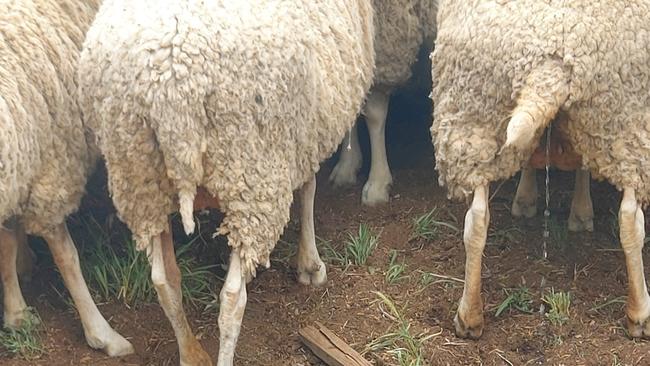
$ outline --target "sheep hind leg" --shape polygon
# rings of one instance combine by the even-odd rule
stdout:
[[[326,267],[320,257],[316,246],[314,226],[314,199],[316,187],[315,176],[309,182],[305,183],[300,193],[301,197],[301,229],[300,238],[297,255],[297,261],[298,281],[305,285],[321,286],[327,281]]]
[[[488,193],[489,187],[487,185],[478,187],[475,191],[471,206],[467,212],[465,220],[464,236],[463,238],[466,252],[465,275],[465,283],[462,297],[460,301],[457,314],[454,320],[456,333],[460,337],[477,339],[482,335],[484,322],[483,311],[483,305],[481,297],[481,275],[482,255],[486,243],[489,220]]]
[[[181,275],[176,261],[171,230],[164,232],[158,237],[154,238],[151,245],[148,249],[148,258],[151,265],[151,277],[161,305],[172,326],[179,346],[180,366],[211,366],[212,362],[208,354],[204,350],[193,334],[183,309],[181,286]]]
[[[630,336],[637,338],[650,335],[650,301],[646,285],[642,255],[645,235],[644,222],[644,214],[632,188],[625,188],[619,212],[620,240],[625,256],[628,280],[628,294],[626,308],[627,322],[626,326]]]
[[[23,297],[18,279],[16,263],[17,253],[19,244],[16,232],[13,227],[7,228],[0,226],[0,273],[4,295],[4,318],[4,326],[10,328],[19,329],[29,314],[26,303]]]
[[[66,286],[72,298],[80,316],[86,340],[92,348],[101,349],[110,356],[123,356],[134,352],[133,346],[128,341],[115,331],[111,327],[99,311],[89,292],[80,268],[78,253],[64,222],[43,237],[47,243]]]
[[[229,267],[226,279],[220,294],[220,312],[218,320],[220,335],[220,339],[219,354],[217,366],[233,366],[235,350],[239,334],[247,300],[246,285],[246,280],[243,273],[241,260],[239,252],[236,249],[231,252]]]
[[[342,143],[339,160],[329,176],[329,181],[336,187],[356,184],[357,180],[357,176],[362,164],[362,155],[358,138],[358,127],[356,122],[351,129],[346,135]],[[349,143],[350,149],[348,149],[348,144]]]
[[[537,187],[536,172],[533,167],[528,166],[522,169],[516,193],[512,205],[512,215],[515,217],[522,217],[531,218],[535,216],[537,208],[536,205],[538,192]]]
[[[365,184],[362,193],[362,204],[369,206],[373,206],[379,204],[389,202],[389,193],[392,182],[392,177],[387,159],[385,140],[385,130],[389,99],[389,94],[383,91],[373,90],[368,97],[364,110],[371,144],[371,166],[368,180]]]
[[[18,223],[17,222],[15,232],[18,243],[16,265],[18,275],[21,281],[27,282],[31,283],[34,265],[35,255],[29,246],[27,235],[22,224]]]
[[[594,228],[593,219],[594,216],[592,200],[590,194],[590,175],[589,171],[580,169],[576,170],[574,194],[573,196],[570,215],[568,221],[568,229],[575,232],[582,231],[587,231],[592,232]]]

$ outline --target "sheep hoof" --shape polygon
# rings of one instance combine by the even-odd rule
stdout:
[[[304,285],[309,285],[318,287],[323,285],[326,283],[327,279],[326,267],[324,263],[320,260],[304,264],[299,263],[297,271],[298,273],[298,282]]]
[[[524,202],[520,200],[515,200],[512,205],[512,209],[511,211],[513,216],[517,218],[525,217],[526,218],[532,218],[536,215],[537,209],[535,201],[531,203],[527,202]]]
[[[483,314],[481,310],[481,312],[472,316],[467,317],[459,312],[456,315],[454,319],[455,329],[456,335],[461,338],[478,339],[480,338],[483,332],[484,324]]]
[[[14,330],[22,328],[26,324],[30,323],[36,325],[40,324],[40,318],[33,313],[32,312],[29,307],[27,307],[20,311],[8,313],[9,312],[5,312],[3,317],[4,321],[4,327],[10,329],[14,329]]]
[[[629,316],[631,315],[627,313],[626,318],[625,326],[630,337],[634,339],[641,338],[650,338],[650,321],[648,321],[650,318],[650,314],[640,317],[634,316],[634,318],[641,320],[633,320],[633,317]]]
[[[329,181],[336,187],[351,186],[357,184],[357,174],[361,166],[361,161],[340,160],[336,165],[332,171],[329,177]]]
[[[569,231],[576,232],[586,231],[591,232],[594,230],[593,215],[591,216],[581,217],[572,213],[571,214],[568,220],[568,227]]]
[[[103,335],[97,336],[93,336],[87,335],[86,338],[90,347],[104,351],[109,357],[118,357],[128,355],[134,353],[134,348],[131,343],[110,327]]]
[[[387,203],[389,200],[389,194],[391,182],[383,183],[377,182],[373,182],[369,180],[364,186],[362,193],[362,203],[367,206],[375,206],[381,204]]]

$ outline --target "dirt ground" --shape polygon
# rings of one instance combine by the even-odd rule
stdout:
[[[492,185],[490,234],[484,256],[483,281],[486,327],[482,338],[477,341],[458,339],[453,332],[453,317],[461,294],[464,269],[464,250],[460,233],[443,229],[434,240],[409,240],[413,219],[437,206],[440,218],[461,228],[466,205],[447,201],[444,190],[438,186],[433,164],[433,151],[428,135],[429,114],[426,99],[399,97],[393,101],[388,129],[389,156],[394,179],[390,204],[375,209],[360,206],[361,183],[348,189],[335,190],[326,181],[334,162],[325,163],[318,177],[315,217],[316,234],[340,250],[349,232],[356,232],[360,223],[365,223],[380,235],[380,244],[365,266],[328,266],[328,284],[322,288],[304,287],[296,282],[294,267],[287,258],[294,251],[299,227],[294,217],[275,253],[271,268],[260,273],[248,287],[248,301],[235,361],[236,365],[322,365],[300,342],[297,335],[300,328],[320,321],[361,352],[374,339],[395,329],[395,322],[378,303],[375,291],[384,293],[400,306],[413,334],[424,332],[433,336],[424,343],[425,365],[650,365],[650,345],[645,341],[634,341],[627,338],[621,324],[627,282],[623,254],[617,243],[615,220],[620,194],[605,183],[592,182],[596,229],[594,233],[576,234],[550,241],[548,261],[541,260],[543,218],[515,221],[508,212],[516,186],[515,179]],[[100,304],[100,309],[117,331],[129,338],[136,348],[136,354],[112,360],[86,346],[78,317],[52,288],[61,286],[60,279],[46,258],[41,257],[33,281],[23,286],[28,302],[38,310],[45,325],[45,354],[38,359],[28,361],[3,355],[0,360],[1,365],[178,365],[177,348],[171,327],[157,303],[128,309],[119,302]],[[523,285],[531,289],[534,309],[541,305],[541,294],[552,289],[571,292],[570,320],[562,326],[554,326],[539,312],[528,314],[512,311],[495,318],[495,309],[505,298],[503,290]],[[553,172],[551,183],[551,215],[562,227],[568,217],[573,181],[572,174]],[[216,359],[218,348],[217,311],[188,310],[192,326],[207,351]],[[405,279],[389,285],[384,277],[393,250],[397,251],[397,259],[406,263]],[[388,352],[368,352],[365,357],[377,365],[399,364]],[[196,255],[216,261],[227,257],[216,243],[212,250]],[[432,273],[433,281],[425,286],[422,281],[422,272]],[[93,202],[109,202],[106,197],[98,197]],[[543,184],[541,172],[538,176],[541,192]],[[367,161],[362,173],[367,174]],[[540,194],[539,207],[544,203]]]

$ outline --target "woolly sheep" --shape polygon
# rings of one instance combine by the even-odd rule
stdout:
[[[627,329],[633,337],[650,336],[650,297],[646,289],[641,252],[645,234],[642,206],[647,205],[650,195],[650,92],[650,26],[646,15],[650,10],[650,0],[611,1],[599,2],[579,0],[569,2],[524,0],[514,1],[479,0],[460,2],[445,0],[439,4],[437,46],[432,55],[434,122],[431,129],[440,184],[447,187],[450,197],[461,199],[473,198],[465,220],[464,240],[466,249],[465,286],[455,321],[457,333],[462,336],[480,337],[484,324],[481,295],[481,259],[489,224],[488,183],[510,177],[528,161],[542,132],[554,118],[567,119],[561,131],[582,158],[582,166],[596,177],[605,178],[623,192],[619,216],[621,243],[625,253],[628,274]]]
[[[413,74],[412,68],[416,63],[420,47],[425,47],[430,52],[435,36],[436,24],[437,0],[404,0],[396,1],[374,0],[373,5],[375,12],[375,31],[376,67],[374,84],[364,108],[371,144],[371,165],[368,179],[363,188],[362,195],[362,204],[373,205],[388,202],[392,178],[386,155],[385,138],[385,127],[390,95],[397,89],[405,86]],[[336,186],[356,184],[357,174],[362,164],[362,156],[358,140],[358,131],[356,123],[343,142],[339,160],[330,176],[330,181]]]
[[[84,34],[99,5],[97,1],[33,0],[0,1],[0,152],[0,259],[0,271],[4,292],[4,325],[12,328],[19,327],[29,314],[18,283],[16,261],[18,248],[24,245],[22,232],[42,236],[46,241],[79,313],[87,342],[91,347],[104,350],[108,355],[115,356],[131,353],[133,349],[130,343],[112,329],[94,304],[80,270],[78,254],[68,232],[65,222],[66,216],[75,211],[84,192],[85,183],[96,157],[88,143],[76,98],[75,70]]]
[[[219,206],[226,215],[217,233],[227,234],[232,249],[227,277],[221,292],[219,365],[231,365],[246,301],[246,282],[255,275],[257,265],[269,266],[269,255],[289,219],[293,190],[303,186],[303,229],[299,251],[299,275],[304,282],[322,283],[325,268],[316,251],[312,222],[314,178],[320,162],[332,154],[354,122],[372,81],[374,61],[372,5],[369,0],[338,0],[299,2],[285,0],[211,1],[144,1],[108,0],[103,3],[84,44],[79,70],[81,104],[107,163],[110,191],[120,218],[130,227],[139,249],[146,249],[152,265],[152,278],[162,306],[174,328],[183,365],[212,364],[193,335],[181,305],[180,283],[167,216],[178,209],[187,233],[194,229],[193,212],[197,192]]]

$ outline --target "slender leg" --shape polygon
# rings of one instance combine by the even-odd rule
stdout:
[[[16,267],[19,278],[23,281],[30,282],[32,278],[33,268],[33,264],[35,256],[31,249],[30,249],[26,233],[22,224],[16,222],[16,229],[15,231],[18,244],[16,263]]]
[[[230,257],[230,262],[227,276],[220,295],[220,312],[218,321],[220,332],[220,344],[218,361],[217,366],[233,366],[235,349],[240,330],[243,316],[247,300],[246,283],[242,269],[240,256],[237,250],[233,250]]]
[[[465,274],[465,283],[462,297],[460,301],[457,314],[454,320],[457,335],[461,337],[478,338],[482,335],[484,321],[483,316],[483,305],[481,297],[481,275],[482,255],[486,243],[489,220],[488,193],[489,187],[485,185],[477,188],[474,193],[473,201],[466,215],[464,233],[464,241],[466,253]]]
[[[16,235],[15,228],[5,228],[0,225],[0,273],[4,295],[4,326],[11,328],[19,328],[22,324],[28,314],[26,303],[22,295],[18,279],[16,265],[17,250],[19,245]]]
[[[645,235],[644,216],[641,205],[636,201],[634,189],[625,188],[619,213],[620,239],[625,256],[628,280],[628,294],[626,308],[628,334],[634,337],[650,336],[650,324],[647,320],[650,316],[650,299],[646,285],[642,255]]]
[[[91,297],[80,269],[78,253],[66,227],[65,222],[56,228],[49,234],[44,237],[53,255],[56,264],[79,313],[87,342],[92,348],[101,349],[110,356],[121,356],[135,352],[133,346],[125,339],[115,331],[111,327],[99,311]]]
[[[173,239],[170,231],[161,233],[160,237],[154,238],[147,254],[151,265],[151,278],[157,293],[160,304],[171,324],[178,342],[181,366],[212,366],[211,358],[204,350],[193,334],[184,312],[182,304],[181,275],[176,260],[173,245]]]
[[[364,110],[370,138],[371,146],[371,163],[370,172],[368,180],[364,186],[362,194],[362,203],[369,206],[388,202],[389,198],[389,192],[392,181],[390,169],[388,165],[385,142],[385,129],[389,100],[389,95],[383,91],[373,90],[368,97]]]
[[[346,135],[341,145],[341,150],[339,160],[329,176],[329,181],[333,183],[336,186],[354,185],[357,181],[357,176],[362,164],[362,155],[358,138],[358,127],[356,122],[351,130]],[[348,141],[349,143],[350,149],[348,149]]]
[[[521,172],[520,180],[512,206],[512,215],[515,217],[524,217],[531,218],[535,216],[536,212],[537,197],[538,193],[537,189],[536,172],[534,168],[530,167],[525,167]]]
[[[301,284],[319,286],[325,283],[327,279],[326,267],[320,257],[316,246],[313,214],[314,210],[314,199],[316,187],[315,176],[301,188],[301,229],[300,238],[297,255],[298,279]]]
[[[574,194],[572,201],[570,216],[568,222],[568,227],[570,231],[587,231],[592,232],[594,228],[593,223],[593,219],[594,215],[592,202],[590,194],[590,175],[589,171],[580,169],[576,170]]]

